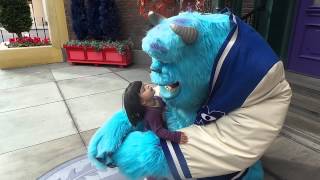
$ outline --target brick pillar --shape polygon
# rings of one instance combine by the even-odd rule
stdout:
[[[143,17],[139,15],[139,11],[137,5],[137,1],[135,0],[116,0],[119,9],[121,20],[120,26],[121,28],[121,37],[125,39],[129,38],[130,37],[134,43],[134,48],[137,49],[141,49],[141,41],[149,27],[148,21],[143,18]]]
[[[71,10],[70,5],[71,7],[71,0],[64,0],[64,4],[65,8],[66,19],[68,30],[69,37],[72,41],[73,40],[77,39],[75,34],[73,30],[72,29],[72,23],[71,14]]]

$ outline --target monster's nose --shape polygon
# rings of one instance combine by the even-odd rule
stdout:
[[[150,68],[150,72],[162,73],[160,72],[162,72],[160,68],[156,68],[152,67]]]
[[[154,59],[153,58],[152,63],[150,67],[150,72],[162,73],[162,63],[159,61]]]

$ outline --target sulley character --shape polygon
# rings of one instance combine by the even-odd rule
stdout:
[[[185,12],[173,17],[166,19],[156,14],[150,14],[150,21],[155,25],[147,34],[142,43],[143,50],[152,58],[151,71],[151,81],[159,86],[160,94],[166,104],[165,120],[169,129],[182,131],[187,135],[189,140],[187,144],[177,144],[167,141],[161,140],[151,131],[144,132],[139,128],[133,128],[129,122],[124,110],[119,111],[98,130],[91,140],[88,150],[88,157],[98,168],[104,168],[108,165],[117,165],[122,173],[133,179],[151,176],[156,177],[172,177],[176,179],[249,179],[254,180],[263,179],[263,172],[258,160],[276,137],[283,124],[291,98],[291,89],[284,76],[284,71],[282,63],[267,44],[252,28],[230,13],[218,14],[202,14],[195,12]]]

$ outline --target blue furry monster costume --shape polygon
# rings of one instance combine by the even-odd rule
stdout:
[[[259,159],[280,131],[290,102],[291,92],[290,88],[284,77],[283,66],[266,42],[250,27],[230,13],[220,14],[202,14],[195,12],[184,12],[176,16],[166,19],[154,14],[150,14],[151,21],[155,25],[147,34],[142,43],[142,49],[152,58],[151,71],[151,80],[160,87],[160,95],[166,103],[165,119],[169,130],[178,130],[184,132],[190,140],[187,144],[177,144],[160,139],[151,131],[143,132],[142,126],[132,127],[124,110],[120,110],[99,129],[91,140],[88,150],[88,157],[97,168],[105,168],[109,165],[115,165],[119,167],[120,171],[131,179],[138,179],[149,176],[156,177],[170,177],[176,179],[187,179],[191,178],[206,179],[237,179],[256,180],[263,179],[263,171]]]

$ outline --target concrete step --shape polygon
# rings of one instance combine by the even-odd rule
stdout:
[[[320,79],[318,79],[302,75],[286,71],[286,78],[290,84],[293,84],[306,88],[320,92]]]
[[[278,180],[278,179],[268,172],[265,171],[264,174],[264,180]]]
[[[302,109],[304,109],[315,113],[319,113],[320,111],[320,91],[319,91],[298,85],[291,83],[291,86],[293,94],[291,102],[291,104]]]
[[[266,152],[262,159],[262,161],[266,174],[266,179],[271,180],[301,180],[306,179],[311,180],[320,179],[320,152],[316,151],[305,146],[295,141],[284,136],[279,136],[270,147]]]
[[[288,113],[282,133],[282,134],[291,139],[305,146],[315,150],[320,151],[320,79],[317,79],[293,73],[289,72],[286,72],[286,76],[291,86],[293,93],[292,101],[291,102]]]
[[[293,91],[293,95],[291,103],[285,123],[280,135],[266,152],[262,159],[263,165],[265,169],[266,175],[265,179],[272,180],[287,180],[316,179],[320,179],[320,79],[317,79],[289,72],[286,72],[286,77],[290,84]]]
[[[303,132],[308,135],[313,136],[316,138],[320,139],[320,114],[305,110],[300,108],[293,105],[292,104],[289,108],[289,109],[285,123],[285,125],[297,130]]]

